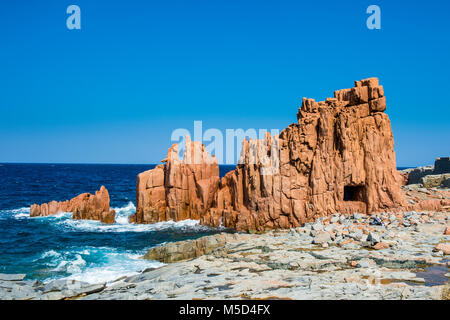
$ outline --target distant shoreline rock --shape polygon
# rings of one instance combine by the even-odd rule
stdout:
[[[435,160],[435,164],[433,165],[407,169],[400,171],[403,176],[405,181],[404,183],[405,185],[416,184],[423,184],[423,186],[427,188],[436,187],[443,187],[450,188],[450,157],[440,157]],[[429,176],[433,176],[435,177],[426,178]]]

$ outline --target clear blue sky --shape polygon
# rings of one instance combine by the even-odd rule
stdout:
[[[355,80],[377,75],[384,86],[396,145],[397,165],[412,166],[432,163],[436,156],[450,156],[450,44],[449,1],[331,1],[255,1],[236,0],[143,1],[131,0],[110,1],[77,0],[29,1],[16,0],[0,2],[0,162],[65,162],[156,163],[166,156],[172,130],[181,127],[192,129],[194,120],[202,120],[204,128],[283,128],[296,120],[296,112],[303,96],[322,100],[335,90],[352,86]],[[381,7],[382,30],[367,30],[365,10],[372,3]],[[66,9],[71,3],[81,7],[82,30],[66,29]]]

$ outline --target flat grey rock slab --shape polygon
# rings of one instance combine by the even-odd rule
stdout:
[[[0,280],[7,281],[22,281],[26,276],[26,274],[4,274],[0,273]]]

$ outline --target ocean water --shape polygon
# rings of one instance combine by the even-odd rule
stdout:
[[[94,283],[112,281],[122,276],[135,274],[147,268],[162,266],[160,262],[143,260],[139,258],[152,247],[168,242],[195,238],[224,231],[219,229],[202,226],[196,220],[187,220],[179,222],[168,221],[150,225],[137,225],[128,223],[128,215],[135,213],[135,195],[136,177],[138,173],[151,169],[155,165],[48,164],[0,164],[0,273],[25,273],[28,279],[35,279],[46,282],[56,279],[75,279]],[[72,220],[69,212],[47,217],[29,218],[29,206],[34,203],[44,203],[52,200],[63,201],[84,192],[94,193],[103,184],[109,191],[112,207],[116,212],[116,223],[112,225],[103,224],[97,221],[79,220]],[[220,166],[221,176],[235,167],[233,166]]]

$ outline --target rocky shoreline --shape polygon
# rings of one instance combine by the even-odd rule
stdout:
[[[119,279],[111,283],[91,284],[69,280],[56,280],[46,284],[30,280],[24,280],[25,275],[0,275],[0,296],[5,299],[232,299],[449,299],[450,253],[450,212],[407,212],[403,213],[383,213],[376,215],[354,214],[348,215],[336,214],[299,227],[286,230],[273,230],[262,234],[224,233],[193,240],[171,243],[150,250],[145,257],[168,262],[175,261],[157,269],[144,270],[140,274]]]
[[[14,299],[297,299],[438,299],[447,296],[445,286],[449,276],[450,233],[449,226],[450,198],[450,158],[437,158],[434,166],[396,171],[394,143],[389,117],[386,113],[386,97],[377,77],[354,82],[354,87],[335,91],[334,97],[321,101],[304,98],[297,114],[298,123],[293,123],[276,136],[266,135],[264,139],[244,140],[239,165],[221,178],[217,159],[209,154],[203,144],[186,137],[183,158],[179,157],[179,145],[173,144],[161,165],[138,175],[136,189],[136,212],[129,217],[130,222],[140,224],[190,219],[199,220],[200,224],[212,227],[221,226],[248,233],[223,234],[169,244],[151,249],[143,258],[170,264],[110,283],[94,285],[73,281],[54,281],[47,284],[24,280],[23,276],[0,275],[0,297]],[[69,201],[32,205],[29,216],[48,215],[63,211],[73,212],[74,219],[93,219],[113,224],[115,212],[109,208],[109,194],[103,186],[95,195],[83,194]]]

